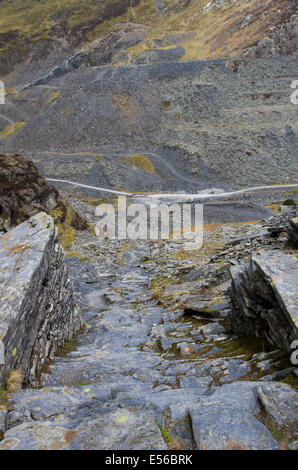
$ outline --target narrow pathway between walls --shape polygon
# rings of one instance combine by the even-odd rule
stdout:
[[[0,449],[272,449],[283,446],[286,439],[293,439],[292,434],[286,433],[280,437],[275,428],[265,416],[260,399],[261,391],[276,384],[281,387],[288,387],[276,381],[294,372],[283,352],[266,350],[262,341],[235,337],[229,331],[229,266],[244,259],[250,253],[263,247],[273,247],[283,242],[268,236],[268,228],[265,222],[257,224],[240,224],[206,227],[204,246],[201,250],[194,252],[184,250],[184,240],[163,242],[100,240],[87,231],[77,234],[71,250],[65,253],[78,307],[83,320],[82,329],[75,340],[66,345],[41,374],[39,389],[25,389],[13,395],[9,407],[9,428],[0,444]],[[91,206],[85,206],[85,216],[92,218]]]

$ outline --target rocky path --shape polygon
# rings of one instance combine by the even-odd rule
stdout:
[[[255,449],[276,449],[292,443],[298,436],[283,424],[297,415],[297,392],[289,386],[274,380],[294,372],[279,351],[265,352],[263,343],[240,339],[230,334],[227,318],[229,310],[227,268],[232,257],[237,260],[247,255],[248,251],[275,242],[266,236],[266,230],[261,225],[232,227],[224,226],[207,232],[203,251],[185,253],[180,241],[163,243],[103,241],[97,239],[87,232],[83,232],[75,239],[72,251],[67,254],[67,261],[77,303],[84,323],[75,343],[69,343],[40,375],[40,389],[25,389],[12,396],[8,416],[8,429],[0,445],[0,449]]]

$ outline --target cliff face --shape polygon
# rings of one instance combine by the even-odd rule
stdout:
[[[20,370],[23,381],[37,385],[37,372],[47,358],[52,358],[56,350],[72,337],[80,326],[80,318],[74,306],[72,287],[64,260],[63,251],[59,245],[57,235],[52,218],[44,213],[40,213],[0,237],[0,331],[1,347],[0,384],[4,381],[7,374],[10,370]]]
[[[122,64],[170,60],[177,58],[182,60],[216,58],[245,54],[251,57],[262,57],[271,55],[290,54],[297,52],[297,27],[296,0],[218,0],[214,1],[202,0],[110,0],[102,2],[71,0],[60,2],[31,0],[27,2],[3,0],[0,4],[0,65],[1,75],[5,75],[13,70],[16,64],[22,63],[28,69],[37,71],[55,64],[83,48],[87,54],[87,61],[97,64]]]

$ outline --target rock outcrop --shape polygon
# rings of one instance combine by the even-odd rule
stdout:
[[[298,22],[298,18],[295,14],[287,18],[283,23],[274,25],[268,30],[266,32],[263,38],[258,41],[252,46],[242,51],[241,55],[244,57],[256,58],[274,56],[297,54],[297,40]]]
[[[2,359],[0,367],[0,381],[3,382],[9,370],[20,370],[24,382],[36,385],[37,381],[37,372],[48,358],[52,358],[56,350],[72,337],[80,326],[80,318],[75,308],[73,297],[72,286],[64,260],[63,251],[59,245],[53,219],[45,213],[40,213],[0,237],[0,336],[2,348]]]
[[[67,209],[57,189],[47,183],[47,181],[41,176],[33,163],[18,155],[6,155],[0,154],[0,231],[7,231],[11,228],[23,222],[32,216],[37,214],[42,211],[49,213],[53,215],[56,223],[63,223],[66,217]],[[87,222],[72,210],[70,217],[69,224],[77,229],[83,229],[87,227]]]
[[[231,267],[232,282],[231,291],[231,307],[230,318],[232,331],[239,335],[255,336],[264,338],[274,347],[287,351],[291,351],[291,343],[298,338],[298,315],[297,292],[298,262],[294,255],[272,250],[270,251],[262,251],[252,256],[251,260],[248,264]]]
[[[288,233],[288,238],[290,243],[294,248],[298,249],[298,217],[296,217],[290,220],[290,225],[287,231]]]

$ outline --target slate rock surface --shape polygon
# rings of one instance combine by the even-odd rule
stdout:
[[[298,217],[296,217],[290,220],[290,225],[288,228],[288,237],[289,241],[293,246],[294,248],[298,249]]]
[[[259,387],[258,390],[259,397],[264,408],[267,414],[271,420],[276,422],[281,425],[295,425],[297,429],[298,419],[298,392],[287,384],[275,383],[269,383]]]
[[[297,286],[298,272],[298,262],[293,254],[272,250],[265,250],[253,255],[249,263],[231,268],[232,281],[231,292],[231,309],[230,314],[231,328],[236,334],[263,337],[273,346],[286,351],[290,351],[292,342],[298,338],[298,332],[297,328],[298,322]]]
[[[0,376],[2,382],[9,369],[20,369],[24,381],[36,384],[37,372],[46,359],[52,357],[59,346],[72,337],[80,326],[81,321],[74,304],[72,286],[64,260],[64,253],[58,242],[57,234],[52,217],[44,213],[40,213],[0,237],[0,338],[5,350],[4,363],[1,368]]]

